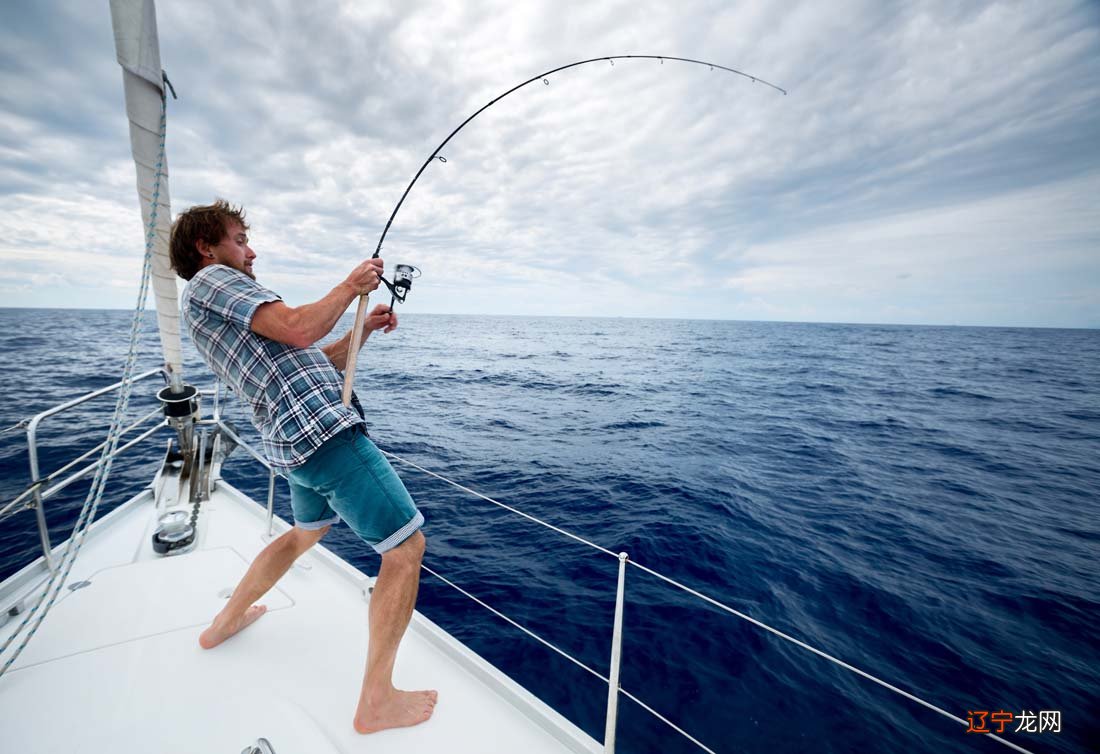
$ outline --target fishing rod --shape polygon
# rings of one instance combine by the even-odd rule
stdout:
[[[446,164],[446,158],[439,153],[468,123],[497,102],[518,90],[540,79],[544,85],[550,85],[550,75],[572,68],[606,61],[613,67],[616,60],[631,59],[657,60],[662,66],[666,60],[707,66],[712,70],[725,71],[764,85],[786,95],[786,90],[761,78],[736,69],[702,60],[671,56],[647,55],[619,55],[592,58],[563,65],[538,74],[511,88],[488,102],[468,117],[440,143],[419,168],[394,208],[383,230],[372,258],[379,258],[385,238],[396,216],[412,188],[428,166],[436,160]],[[344,406],[350,404],[357,355],[361,341],[361,333],[366,314],[368,294],[361,294],[346,364],[343,397]],[[409,265],[398,265],[395,270],[395,281],[391,283],[380,276],[380,280],[391,292],[391,311],[394,302],[403,302],[411,286],[411,280],[419,274],[419,270]]]

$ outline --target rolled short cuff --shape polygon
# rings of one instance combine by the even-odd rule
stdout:
[[[423,514],[418,510],[413,518],[403,526],[384,540],[372,545],[373,548],[377,553],[382,554],[400,545],[422,527],[425,521]]]
[[[335,515],[335,516],[317,521],[311,522],[301,522],[295,519],[294,526],[301,529],[309,531],[314,531],[340,522],[341,520],[340,515]]]

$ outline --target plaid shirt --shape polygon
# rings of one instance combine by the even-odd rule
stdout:
[[[266,456],[273,466],[284,471],[300,465],[326,440],[347,428],[363,422],[362,417],[351,408],[343,406],[341,398],[343,377],[319,347],[297,348],[264,337],[250,330],[252,318],[260,304],[280,300],[280,296],[260,285],[243,273],[225,265],[211,265],[201,269],[188,284],[182,295],[182,313],[197,349],[210,369],[251,407],[253,423],[260,432]]]

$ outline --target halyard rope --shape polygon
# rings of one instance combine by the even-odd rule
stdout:
[[[143,321],[149,285],[156,232],[160,189],[165,159],[166,129],[166,94],[161,90],[162,106],[159,135],[159,154],[155,169],[150,216],[145,242],[145,255],[137,303],[130,331],[129,348],[123,373],[122,384],[108,434],[88,495],[61,558],[59,566],[46,582],[45,589],[32,610],[0,648],[0,656],[5,652],[29,623],[33,622],[26,635],[0,670],[0,678],[6,673],[32,639],[57,599],[76,559],[103,495],[121,433],[123,417],[128,406],[137,351],[137,343]]]
[[[745,614],[677,581],[628,558],[627,563],[722,610],[746,621],[860,676],[963,725],[968,725],[967,721],[939,707],[848,663]],[[531,521],[618,559],[618,555],[614,552],[460,484],[416,464],[393,453],[383,450],[385,455],[486,501],[517,514]],[[605,678],[505,616],[424,566],[426,571],[439,578],[510,623],[585,669],[607,682]],[[711,750],[680,729],[636,697],[620,689],[622,693],[643,707],[706,751]],[[984,735],[1022,754],[1033,754],[1028,750],[995,734]]]

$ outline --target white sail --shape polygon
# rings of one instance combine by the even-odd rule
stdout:
[[[161,157],[160,127],[162,108],[163,82],[153,0],[111,0],[110,4],[117,58],[123,69],[124,91],[144,229],[149,227],[157,165]],[[160,339],[166,365],[175,375],[182,375],[179,318],[176,277],[171,270],[168,249],[171,218],[167,160],[163,159],[158,197],[152,273]]]

